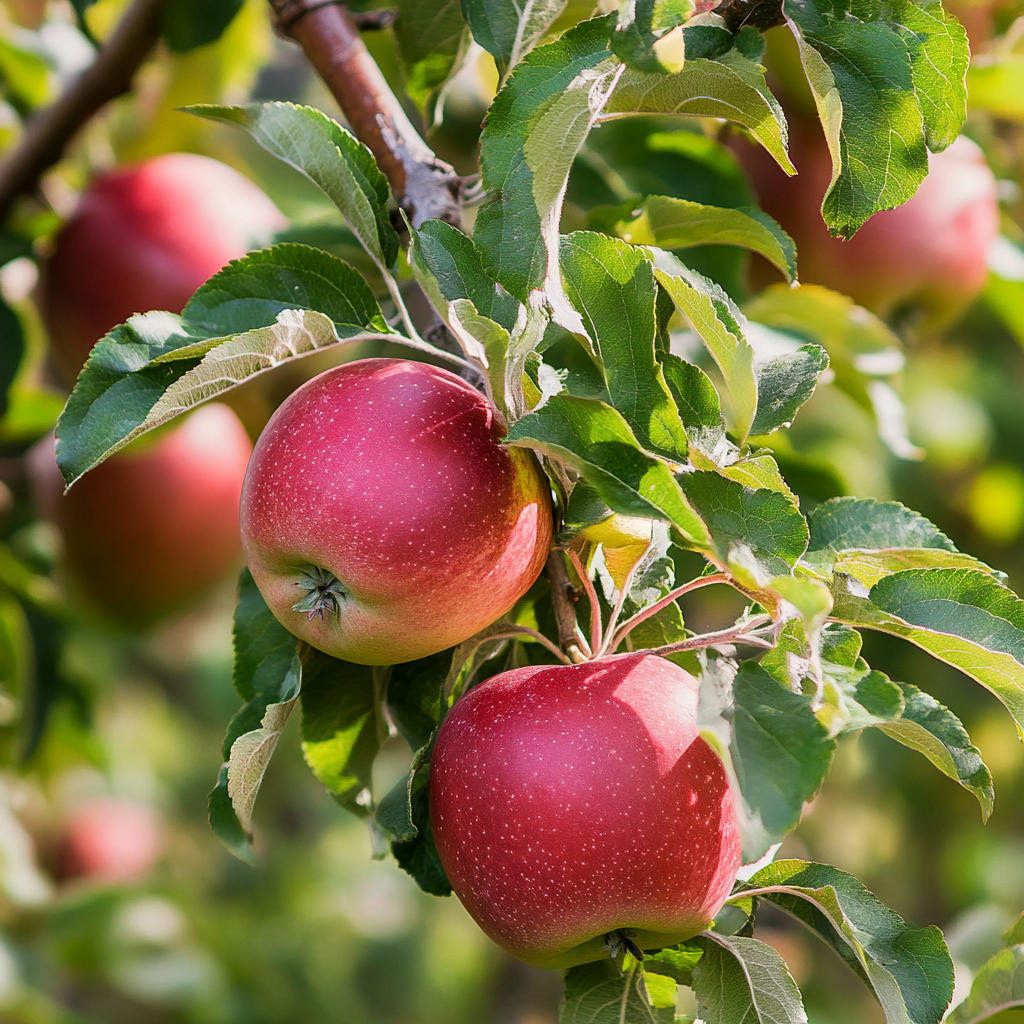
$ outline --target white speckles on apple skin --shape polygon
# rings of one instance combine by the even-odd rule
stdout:
[[[680,942],[705,928],[727,897],[740,862],[740,843],[732,795],[724,767],[696,729],[697,681],[665,659],[639,653],[576,666],[528,667],[492,677],[459,701],[441,728],[432,759],[430,789],[431,822],[440,857],[455,891],[485,932],[515,956],[542,967],[565,967],[603,957],[603,934],[628,928],[641,948]]]
[[[531,453],[502,445],[494,410],[483,396],[450,372],[404,360],[376,359],[344,364],[306,383],[277,410],[257,443],[243,490],[240,519],[246,559],[274,615],[292,632],[333,656],[365,664],[390,664],[415,659],[457,644],[504,614],[538,577],[550,543],[552,524],[549,487]],[[291,609],[301,596],[296,587],[298,573],[312,564],[333,571],[347,592],[338,615],[312,619]]]

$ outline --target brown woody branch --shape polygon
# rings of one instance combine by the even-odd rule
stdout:
[[[459,226],[461,222],[461,179],[450,165],[438,159],[413,126],[360,37],[355,21],[344,5],[333,0],[269,0],[278,18],[279,31],[297,41],[339,104],[354,134],[369,148],[415,227],[433,217]]]
[[[84,124],[108,102],[129,91],[137,71],[159,38],[163,0],[134,0],[92,65],[76,79],[52,105],[40,111],[30,120],[18,145],[0,167],[0,222],[6,219],[15,200],[20,196],[34,191],[41,175],[62,157],[68,144]]]
[[[580,645],[579,632],[575,607],[576,593],[568,575],[562,551],[554,547],[549,553],[545,571],[550,584],[552,601],[559,637],[559,645],[573,663],[580,663],[588,660]]]

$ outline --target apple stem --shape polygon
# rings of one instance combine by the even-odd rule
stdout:
[[[731,584],[731,579],[726,573],[717,573],[711,575],[700,577],[675,589],[654,604],[640,611],[623,623],[613,641],[613,650],[617,649],[632,629],[650,617],[656,614],[685,594],[712,584]]]
[[[539,642],[558,658],[563,664],[570,665],[574,663],[561,649],[541,633],[529,627],[517,625],[508,626],[506,631],[491,635],[487,635],[486,640],[515,639],[520,636],[528,636]]]
[[[595,658],[603,657],[615,651],[618,646],[618,642],[612,643],[615,637],[616,627],[627,597],[630,591],[637,568],[643,561],[643,556],[631,568],[624,579],[622,585],[619,590],[615,606],[606,629],[604,642],[600,646]]]
[[[578,626],[574,604],[575,589],[569,579],[562,550],[553,547],[549,553],[545,571],[550,583],[552,603],[559,634],[559,646],[568,655],[570,662],[576,664],[588,661],[592,652],[583,653],[586,642],[583,638]]]
[[[661,656],[697,649],[724,643],[739,642],[752,646],[770,649],[775,648],[775,641],[756,634],[756,630],[771,622],[771,617],[767,615],[760,615],[752,618],[740,626],[734,626],[727,629],[695,636],[687,640],[650,649],[648,653]]]
[[[603,637],[600,605],[595,587],[578,554],[573,550],[569,548],[568,553],[574,568],[579,576],[589,601],[591,610],[590,649],[594,652],[599,651],[603,644]]]
[[[328,570],[314,565],[311,570],[300,571],[300,579],[294,584],[306,591],[306,596],[292,606],[291,610],[305,613],[310,622],[318,615],[322,620],[327,612],[337,617],[340,612],[340,600],[348,594],[335,575]]]

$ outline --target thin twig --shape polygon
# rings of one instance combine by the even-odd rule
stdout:
[[[91,66],[72,82],[54,103],[33,116],[17,146],[0,167],[0,223],[6,219],[16,199],[35,190],[40,176],[60,159],[70,141],[87,121],[110,101],[129,91],[136,73],[159,39],[163,0],[134,0]]]
[[[601,612],[596,589],[578,555],[575,551],[569,548],[568,553],[573,566],[580,578],[591,607],[591,618],[590,647],[592,651],[600,650],[603,642]]]
[[[520,636],[528,636],[539,642],[564,663],[568,665],[574,664],[571,660],[560,648],[541,633],[529,627],[515,625],[509,626],[506,631],[488,636],[486,640],[515,639]]]
[[[545,571],[550,583],[552,602],[559,634],[559,645],[573,663],[581,663],[589,660],[579,643],[577,619],[572,595],[573,587],[569,578],[561,551],[553,548],[549,553]]]
[[[631,588],[634,577],[638,567],[646,556],[646,550],[644,555],[632,566],[627,574],[619,591],[616,603],[605,632],[605,639],[599,650],[597,657],[602,657],[615,651],[617,647],[611,645],[624,604]]]
[[[672,591],[653,605],[638,612],[621,625],[613,643],[613,649],[617,650],[622,642],[633,628],[648,618],[654,615],[685,594],[712,584],[731,584],[731,577],[724,573],[717,573],[704,577],[700,577]]]
[[[775,646],[775,641],[755,635],[750,632],[771,621],[769,616],[765,615],[753,618],[739,628],[735,626],[725,630],[695,636],[687,640],[651,649],[645,653],[664,656],[669,654],[712,646],[723,643],[737,642],[761,648],[770,649]]]
[[[297,41],[339,104],[354,134],[369,148],[415,228],[428,219],[439,218],[460,227],[462,179],[451,166],[438,158],[417,132],[362,41],[353,18],[343,4],[312,0],[269,0],[278,18],[279,31]]]

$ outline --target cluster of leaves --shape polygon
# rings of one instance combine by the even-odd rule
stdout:
[[[504,79],[480,138],[485,199],[472,238],[437,220],[410,226],[407,255],[391,223],[389,187],[366,148],[322,112],[286,104],[192,108],[200,116],[240,126],[331,198],[387,287],[383,304],[353,267],[320,249],[284,242],[234,262],[201,287],[180,316],[159,312],[136,316],[98,342],[58,425],[58,462],[69,484],[136,436],[290,358],[368,338],[400,343],[478,377],[509,423],[508,443],[534,450],[548,470],[582,587],[608,612],[589,579],[595,574],[626,621],[604,648],[645,647],[681,659],[702,678],[700,728],[725,761],[741,794],[745,861],[756,862],[792,830],[829,769],[839,734],[872,727],[921,752],[992,811],[992,777],[958,718],[920,689],[872,669],[861,656],[860,627],[901,636],[980,682],[1004,702],[1024,736],[1024,606],[990,567],[960,552],[929,521],[899,505],[851,499],[826,500],[806,516],[772,454],[758,442],[791,423],[828,370],[838,388],[876,412],[879,381],[862,358],[898,347],[885,328],[824,289],[773,289],[743,312],[720,286],[688,267],[676,252],[697,245],[732,245],[758,251],[794,280],[793,242],[765,214],[650,195],[613,223],[617,237],[592,231],[559,232],[568,178],[589,132],[604,120],[654,113],[728,118],[755,136],[788,170],[785,117],[765,85],[760,38],[752,28],[733,34],[720,16],[638,1],[621,14],[588,20],[540,46],[565,4],[500,4],[467,0],[424,58],[417,59],[412,7],[398,36],[412,93],[426,102],[458,65],[468,31],[494,55]],[[300,644],[277,624],[246,573],[235,619],[235,683],[244,704],[227,729],[222,772],[210,799],[211,823],[230,849],[250,860],[252,806],[279,735],[299,702],[306,760],[337,801],[362,818],[427,892],[451,892],[431,839],[426,791],[433,736],[453,701],[480,676],[550,654],[502,622],[451,651],[385,670],[349,665]],[[565,1020],[673,1019],[677,982],[694,986],[706,1022],[806,1020],[795,984],[778,956],[750,935],[759,900],[770,900],[823,936],[876,993],[890,1022],[938,1022],[952,994],[952,966],[937,929],[912,929],[842,871],[784,861],[740,884],[720,925],[688,944],[644,959],[578,967],[568,974]],[[798,40],[833,152],[835,175],[823,212],[834,232],[848,235],[873,212],[908,199],[924,174],[927,147],[939,150],[960,131],[966,53],[961,29],[934,4],[831,6],[786,1],[782,9]],[[734,627],[703,638],[688,634],[674,599],[673,555],[696,552],[715,579],[743,593],[751,607]],[[458,353],[425,342],[406,309],[400,280],[411,273],[431,300]],[[414,753],[407,777],[378,800],[371,767],[383,741],[400,733]],[[550,593],[542,580],[513,615],[555,635]],[[647,522],[650,541],[614,540],[616,517]]]

